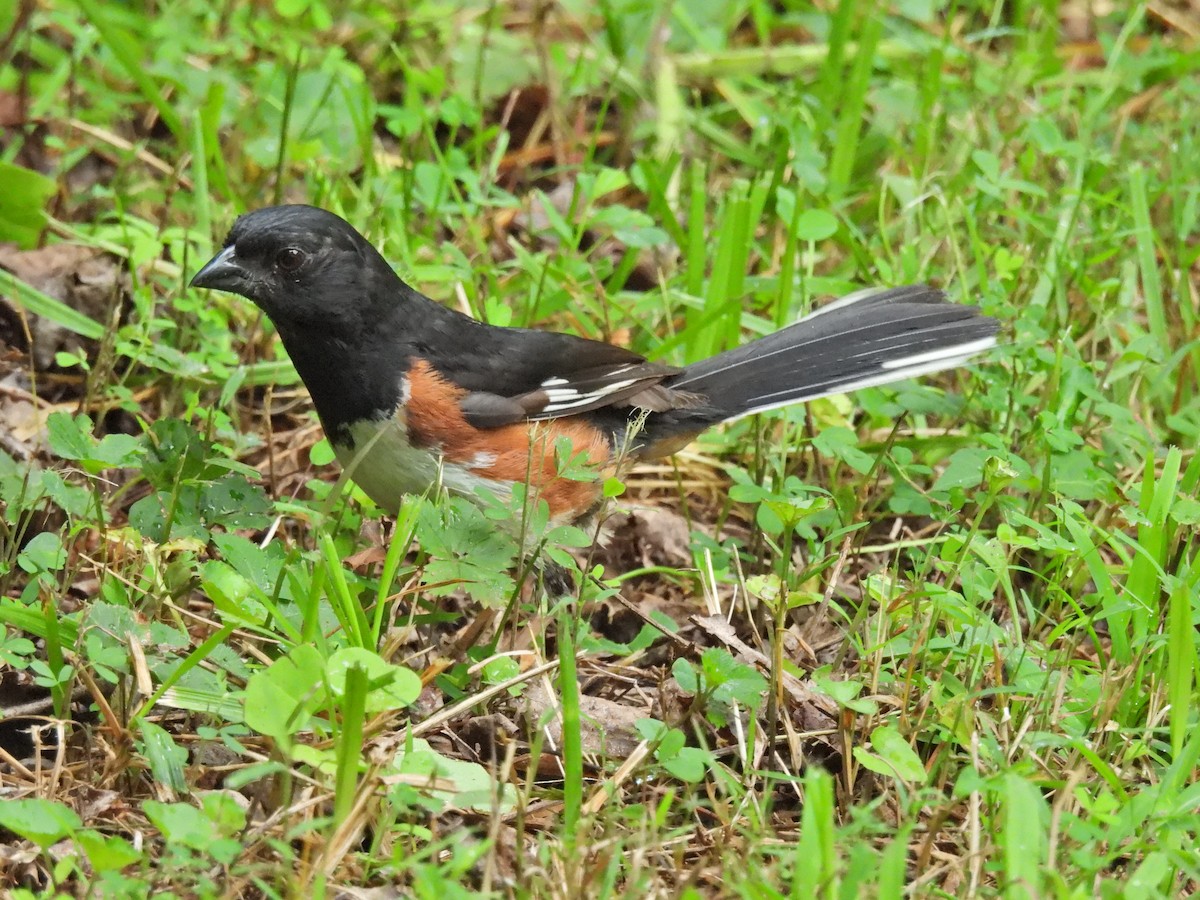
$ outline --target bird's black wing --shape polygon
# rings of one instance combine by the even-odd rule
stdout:
[[[658,412],[696,403],[695,395],[663,387],[663,380],[679,374],[682,369],[651,362],[636,353],[614,345],[559,333],[522,329],[485,328],[475,332],[474,337],[483,345],[469,348],[469,355],[457,354],[452,358],[430,360],[455,384],[468,390],[460,405],[469,423],[480,428],[498,427],[520,421],[536,421],[581,414],[606,407],[634,407]]]

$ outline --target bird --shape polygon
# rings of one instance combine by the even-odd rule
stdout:
[[[685,366],[666,365],[614,344],[547,330],[493,326],[435,302],[406,283],[368,240],[339,215],[307,204],[259,208],[237,217],[219,252],[192,276],[190,287],[227,291],[250,300],[270,318],[309,394],[338,461],[376,505],[395,515],[407,494],[423,494],[437,486],[482,503],[487,494],[504,500],[522,483],[548,504],[551,523],[579,523],[599,510],[602,480],[570,477],[562,471],[562,450],[602,471],[620,459],[646,460],[671,455],[711,426],[798,403],[957,367],[995,346],[999,322],[973,306],[950,302],[942,291],[924,284],[860,291],[830,303],[771,334]]]

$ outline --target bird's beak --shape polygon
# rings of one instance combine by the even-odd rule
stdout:
[[[249,274],[239,261],[235,253],[235,247],[231,245],[223,249],[196,273],[190,281],[190,287],[214,289],[242,294],[249,282]]]

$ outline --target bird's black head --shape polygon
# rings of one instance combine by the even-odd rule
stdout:
[[[354,327],[363,324],[379,279],[398,279],[368,241],[343,219],[327,211],[306,205],[288,205],[259,209],[239,217],[226,238],[223,250],[195,274],[190,286],[229,291],[251,300],[268,314],[281,330]]]

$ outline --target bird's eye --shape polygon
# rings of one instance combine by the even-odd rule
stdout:
[[[279,251],[275,259],[275,264],[278,269],[284,272],[290,273],[295,272],[303,265],[306,259],[306,254],[300,249],[293,247],[288,247]]]

